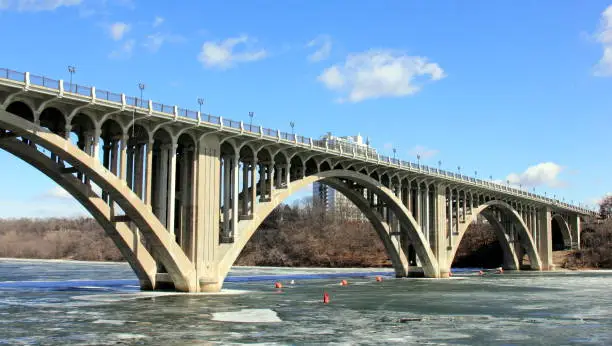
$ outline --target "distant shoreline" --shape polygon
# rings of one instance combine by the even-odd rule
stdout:
[[[28,258],[0,257],[0,262],[7,261],[38,262],[72,263],[95,264],[129,264],[125,261],[92,261],[73,259],[52,259]],[[342,269],[350,269],[352,270],[361,269],[365,270],[370,269],[392,269],[385,267],[314,267],[282,266],[277,266],[235,265],[232,267],[247,268],[285,268],[289,269],[291,268],[308,270],[309,269],[318,269],[316,270],[325,269],[335,270]],[[553,272],[612,272],[612,269],[600,268],[567,268],[557,267]],[[530,270],[525,270],[525,272],[533,272]],[[452,268],[456,270],[461,268]]]

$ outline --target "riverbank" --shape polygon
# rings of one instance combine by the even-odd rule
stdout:
[[[235,264],[241,266],[336,268],[390,268],[391,263],[380,240],[369,223],[328,218],[314,212],[302,213],[287,207],[271,214],[247,244]],[[116,262],[124,261],[122,256],[110,239],[92,218],[53,218],[49,219],[22,219],[0,220],[0,257],[9,258],[45,259]],[[572,270],[583,269],[612,268],[612,220],[583,223],[582,249],[577,251],[553,251],[554,262],[558,267]],[[493,268],[501,266],[503,260],[500,246],[488,224],[471,224],[458,250],[453,267],[468,267]]]

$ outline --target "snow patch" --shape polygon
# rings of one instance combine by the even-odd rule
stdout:
[[[283,322],[278,316],[276,312],[270,309],[243,309],[238,311],[225,312],[221,312],[213,313],[212,320],[218,321],[229,322],[256,323],[272,323]]]

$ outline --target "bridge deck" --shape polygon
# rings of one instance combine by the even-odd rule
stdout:
[[[371,165],[378,165],[397,170],[398,173],[444,182],[449,185],[491,192],[518,200],[547,205],[558,211],[569,211],[583,215],[594,215],[595,211],[524,190],[473,177],[398,159],[378,154],[374,151],[350,144],[324,140],[317,140],[298,135],[244,123],[213,115],[168,105],[102,90],[92,87],[79,85],[60,80],[0,68],[0,90],[10,93],[26,93],[31,96],[46,99],[54,99],[61,98],[63,102],[104,112],[122,112],[141,118],[145,117],[160,122],[175,122],[178,126],[192,127],[204,133],[213,131],[255,140],[275,143],[283,148],[292,147],[299,151],[311,152],[338,159],[356,161]]]

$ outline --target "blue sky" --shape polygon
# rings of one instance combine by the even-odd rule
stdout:
[[[498,1],[212,1],[47,0],[0,0],[1,67],[68,79],[67,65],[76,65],[75,82],[117,92],[138,95],[138,82],[146,83],[145,98],[198,110],[197,97],[205,98],[204,111],[237,120],[248,120],[248,111],[255,111],[255,123],[287,131],[292,120],[297,134],[317,137],[328,131],[338,135],[363,134],[385,155],[396,148],[399,157],[414,161],[420,152],[421,162],[455,171],[459,165],[462,172],[528,186],[575,201],[592,204],[612,189],[612,164],[609,140],[612,129],[612,4],[610,0],[570,1]],[[50,180],[7,153],[0,152],[2,191],[0,217],[77,215],[85,213]]]

